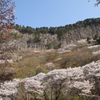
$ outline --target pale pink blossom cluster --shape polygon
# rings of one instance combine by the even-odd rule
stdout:
[[[12,59],[8,59],[7,62],[12,63],[13,63],[13,60]],[[0,64],[2,64],[6,62],[5,60],[0,60]]]
[[[79,81],[76,81],[69,85],[69,88],[72,89],[74,88],[75,90],[75,88],[83,91],[81,92],[83,93],[79,93],[80,95],[83,94],[89,94],[90,93],[91,95],[91,91],[90,90],[93,86],[94,85],[89,83],[91,82],[87,81],[81,81],[83,82]]]
[[[100,47],[100,45],[96,45],[92,46],[89,46],[88,49],[90,49]]]
[[[74,48],[78,46],[75,44],[70,44],[66,46],[65,45],[64,49],[72,50]]]
[[[58,61],[62,60],[62,58],[58,58],[54,61]]]
[[[35,49],[34,53],[40,53],[40,51],[36,50]]]
[[[67,85],[66,87],[66,91],[72,88],[72,87],[76,88],[80,90],[81,88],[81,92],[85,94],[91,94],[91,91],[90,91],[93,86],[93,85],[92,81],[91,84],[89,81],[91,77],[90,76],[94,75],[100,77],[100,71],[99,73],[100,67],[100,61],[96,61],[98,62],[93,62],[84,66],[80,67],[71,68],[65,69],[56,69],[51,71],[46,74],[41,74],[40,76],[42,77],[41,80],[38,80],[39,83],[36,85],[37,89],[35,89],[35,90],[39,89],[39,88],[41,89],[40,90],[43,89],[47,88],[46,87],[46,85],[51,84],[56,85],[54,84],[58,84],[62,81]],[[32,90],[29,88],[31,83],[28,85],[28,81],[29,82],[32,82],[27,80],[24,82],[27,83],[25,86],[27,87],[27,90],[27,91],[31,91],[32,93]],[[31,88],[33,87],[34,88],[35,84],[34,86],[35,83],[33,78],[33,81],[34,82],[33,86],[31,86]],[[43,88],[42,86],[41,85],[42,85],[45,87]],[[37,83],[37,79],[35,79],[36,81]],[[33,88],[33,92],[34,92],[34,90]],[[40,87],[40,86],[42,87],[41,88]],[[66,81],[63,81],[64,80]],[[39,90],[37,91],[38,92]]]
[[[70,50],[72,50],[78,46],[75,44],[70,44],[66,46],[57,50],[58,53],[61,54],[69,52],[73,52]]]
[[[15,79],[12,81],[5,81],[5,82],[0,84],[0,94],[1,96],[5,96],[16,95],[14,94],[18,93],[17,87],[20,81],[19,79]]]
[[[7,24],[12,22],[13,18],[14,20],[14,16],[13,13],[14,15],[14,10],[15,6],[14,2],[11,2],[11,0],[0,0],[0,25],[4,25],[4,23],[8,23]]]
[[[22,80],[21,79],[21,83],[26,83],[24,85],[26,93],[27,92],[31,92],[39,94],[42,94],[43,92],[44,85],[43,87],[42,82],[42,81],[44,77],[46,74],[44,73],[39,73],[38,75],[28,78],[26,78]]]
[[[82,39],[78,41],[76,42],[78,43],[87,43],[87,40],[86,39]]]
[[[97,51],[96,51],[91,54],[96,55],[100,54],[100,50],[99,50]]]
[[[44,66],[47,68],[54,68],[55,66],[53,62],[48,62],[50,63],[46,63]]]
[[[56,51],[60,54],[61,54],[69,52],[71,52],[71,50],[66,50],[63,48],[61,48]]]
[[[31,80],[28,80],[26,81],[24,87],[25,85],[25,90],[28,92],[34,92],[32,93],[42,94],[43,92],[43,88],[45,87],[42,86],[42,82],[37,80],[33,80],[35,79]]]
[[[48,89],[48,84],[50,84],[50,86],[59,86],[59,84],[63,84],[64,88],[64,93],[68,94],[68,92],[73,91],[76,89],[76,90],[80,90],[79,95],[91,95],[91,90],[93,87],[94,82],[92,78],[95,76],[95,77],[99,77],[100,79],[100,60],[98,60],[98,61],[90,63],[90,64],[85,65],[81,67],[70,68],[64,69],[56,69],[49,72],[47,74],[43,73],[39,73],[38,75],[28,78],[23,79],[21,80],[17,80],[17,79],[12,81],[6,82],[3,84],[2,82],[0,90],[0,95],[4,95],[7,96],[15,94],[18,92],[17,87],[19,83],[24,83],[24,86],[25,92],[30,92],[40,94],[42,94],[47,87]]]

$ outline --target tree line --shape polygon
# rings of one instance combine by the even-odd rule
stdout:
[[[71,30],[82,27],[87,27],[88,26],[95,25],[95,26],[99,24],[100,24],[100,18],[90,18],[88,19],[84,19],[86,20],[76,22],[76,23],[63,26],[55,27],[48,27],[50,28],[47,27],[33,28],[29,26],[25,26],[27,27],[23,26],[16,24],[15,23],[14,28],[24,34],[26,33],[31,34],[41,34],[39,33],[44,34],[48,33],[52,35],[57,34],[59,41],[63,36],[63,35]]]

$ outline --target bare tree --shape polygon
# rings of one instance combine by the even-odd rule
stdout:
[[[100,4],[100,0],[94,0],[96,1],[95,6],[98,6]],[[90,0],[87,1],[89,2]]]
[[[15,48],[15,46],[9,45],[8,46],[8,41],[12,39],[13,37],[14,36],[10,34],[10,32],[12,28],[14,19],[15,19],[14,14],[15,3],[13,2],[11,1],[13,0],[0,0],[0,79],[4,78],[5,76],[4,74],[6,73],[7,76],[10,76],[7,74],[7,70],[5,70],[6,66],[8,66],[8,62],[9,64],[8,59],[12,58],[11,57],[11,54]]]
[[[96,2],[97,7],[100,3],[100,0],[96,0],[97,4]]]

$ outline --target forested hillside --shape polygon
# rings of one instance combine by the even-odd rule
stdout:
[[[66,26],[52,27],[47,28],[49,27],[34,28],[27,26],[27,27],[19,25],[14,25],[14,29],[18,30],[21,34],[21,37],[19,36],[20,37],[18,41],[20,41],[21,45],[22,43],[23,45],[22,47],[26,48],[28,47],[42,49],[46,49],[55,48],[55,49],[65,46],[65,45],[70,43],[74,43],[81,39],[93,38],[96,35],[100,36],[100,18],[89,18],[91,19],[87,19],[83,21],[78,21],[78,22],[74,24],[64,25]],[[16,33],[16,38],[18,38],[18,33]],[[21,47],[20,45],[19,47]],[[21,41],[22,40],[24,41]]]
[[[86,19],[83,21],[79,21],[73,24],[63,26],[55,27],[47,27],[33,28],[29,26],[23,26],[14,24],[15,16],[15,10],[16,4],[11,0],[0,0],[0,100],[100,100],[100,18],[94,18]],[[26,11],[31,11],[27,9],[22,10],[22,5],[21,6],[19,13],[21,10],[28,15],[31,15]],[[95,0],[97,7],[100,3],[100,0]],[[28,4],[24,4],[20,0],[20,4],[28,7]],[[29,18],[24,15],[22,18],[26,17],[29,22]],[[42,0],[41,5],[45,4]],[[70,1],[74,4],[77,2]],[[41,8],[38,3],[37,7]],[[52,20],[46,16],[50,21]],[[53,6],[48,3],[51,7]],[[60,8],[62,8],[60,3]],[[32,10],[31,13],[33,12],[33,8]],[[41,18],[40,12],[39,15]],[[30,3],[29,1],[26,2]],[[37,22],[41,23],[40,21]],[[53,3],[54,5],[54,0]],[[34,11],[37,12],[39,11]],[[65,12],[64,15],[65,17]]]
[[[14,28],[24,34],[26,33],[31,34],[37,34],[41,33],[44,34],[48,33],[54,35],[55,34],[59,35],[59,33],[63,33],[63,34],[68,32],[72,30],[78,28],[82,28],[80,27],[85,28],[88,26],[89,26],[93,25],[96,26],[100,24],[100,18],[88,18],[90,19],[86,19],[83,21],[79,21],[73,24],[65,25],[66,26],[52,27],[49,28],[47,27],[34,28],[27,26],[27,27],[16,24],[14,27]]]

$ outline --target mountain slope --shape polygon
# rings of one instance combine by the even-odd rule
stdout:
[[[46,49],[55,48],[55,49],[66,46],[68,44],[77,42],[79,40],[83,39],[92,38],[96,35],[100,36],[100,18],[95,18],[90,19],[87,19],[83,21],[80,21],[74,24],[67,25],[58,27],[49,27],[51,28],[45,27],[37,28],[35,29],[31,27],[26,27],[18,25],[17,26],[16,24],[14,28],[20,32],[21,37],[19,38],[17,38],[19,42],[17,44],[19,48],[29,48]]]

